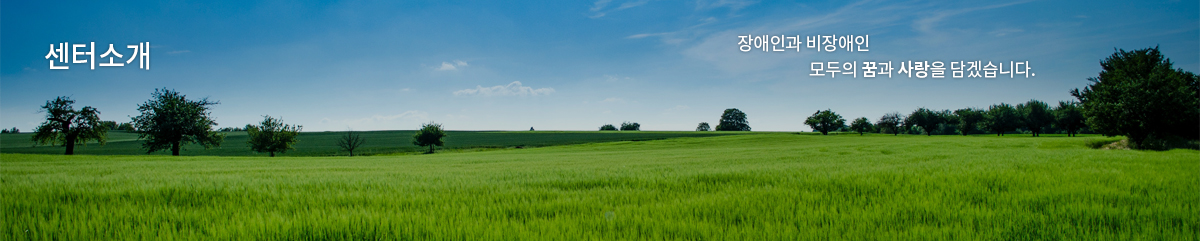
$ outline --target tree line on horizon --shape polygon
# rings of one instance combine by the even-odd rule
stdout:
[[[1172,63],[1155,47],[1131,51],[1120,50],[1100,62],[1102,69],[1098,77],[1088,78],[1092,83],[1083,89],[1073,89],[1069,93],[1079,101],[1061,101],[1053,108],[1041,101],[1033,100],[1015,106],[1003,103],[990,106],[986,109],[966,108],[955,110],[933,110],[922,107],[907,115],[893,112],[885,114],[873,123],[865,117],[856,118],[847,126],[841,116],[829,109],[817,111],[803,123],[826,136],[829,132],[844,132],[929,135],[994,133],[998,135],[1016,131],[1028,133],[1035,137],[1047,132],[1063,132],[1069,136],[1088,131],[1110,136],[1126,136],[1131,147],[1139,149],[1168,149],[1185,142],[1200,139],[1200,85],[1196,74],[1173,67]],[[207,148],[219,146],[225,136],[219,131],[247,131],[251,149],[271,156],[291,150],[302,126],[283,124],[281,119],[265,116],[261,123],[240,128],[213,129],[218,124],[210,117],[209,107],[220,103],[206,99],[189,100],[175,90],[155,89],[151,99],[137,107],[141,115],[132,118],[131,122],[118,124],[112,121],[100,121],[98,110],[89,106],[76,110],[71,106],[76,102],[65,95],[48,101],[41,108],[47,120],[37,127],[32,138],[35,144],[61,144],[66,148],[65,154],[72,155],[75,145],[95,141],[103,146],[108,130],[124,130],[138,133],[148,153],[168,150],[178,156],[182,145],[195,143]],[[697,126],[696,131],[751,131],[745,113],[735,108],[725,109],[715,129],[703,121]],[[431,122],[423,125],[413,137],[413,144],[430,148],[428,153],[434,153],[434,146],[444,146],[445,133],[440,124]],[[364,142],[351,130],[338,143],[353,156],[353,150]],[[625,131],[638,131],[642,125],[635,122],[624,122],[619,129]],[[618,130],[616,126],[605,124],[599,130]],[[3,133],[19,133],[15,127]]]
[[[46,113],[46,121],[37,127],[32,138],[35,144],[50,145],[60,144],[65,147],[65,155],[73,155],[75,145],[94,141],[104,146],[108,130],[124,130],[138,133],[138,139],[144,140],[142,147],[149,153],[169,150],[173,156],[178,156],[183,146],[189,144],[199,144],[206,149],[217,147],[223,142],[225,134],[214,128],[217,124],[210,115],[209,107],[220,103],[206,99],[188,100],[184,94],[165,88],[155,90],[151,99],[138,106],[140,115],[132,118],[132,122],[119,124],[112,121],[101,121],[99,117],[100,112],[92,107],[86,106],[78,110],[73,108],[74,101],[69,97],[61,96],[49,101],[41,107],[41,111]],[[249,137],[248,143],[252,152],[267,153],[271,157],[292,149],[303,126],[285,124],[282,119],[265,115],[263,121],[257,125],[248,124],[242,131],[246,131]],[[420,146],[430,146],[429,154],[434,152],[433,146],[444,146],[442,139],[445,135],[440,124],[430,123],[422,126],[413,138],[413,143]],[[351,131],[339,141],[339,145],[353,156],[353,151],[366,141]],[[19,132],[14,127],[12,132]]]

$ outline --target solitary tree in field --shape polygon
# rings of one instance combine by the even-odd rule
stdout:
[[[419,146],[428,146],[430,150],[426,153],[434,153],[434,146],[445,146],[442,138],[446,136],[441,124],[430,122],[422,125],[422,128],[415,133],[413,137],[413,144]]]
[[[598,129],[601,131],[614,131],[618,130],[614,125],[610,124],[605,124]]]
[[[1017,108],[1021,115],[1022,123],[1025,128],[1031,131],[1033,137],[1039,136],[1043,128],[1050,126],[1051,123],[1053,123],[1054,117],[1046,103],[1035,100],[1030,100],[1029,102],[1022,104],[1018,104]]]
[[[718,124],[715,129],[717,131],[749,131],[752,129],[748,124],[746,114],[739,110],[735,108],[725,109],[722,115]]]
[[[957,129],[965,136],[969,134],[969,132],[974,131],[977,126],[984,118],[984,112],[981,110],[973,108],[966,108],[960,109],[954,111],[955,116],[957,116],[958,124]]]
[[[1153,149],[1166,148],[1164,141],[1174,138],[1200,139],[1200,105],[1200,76],[1190,72],[1174,68],[1170,60],[1161,54],[1157,47],[1130,51],[1120,50],[1100,62],[1102,69],[1099,76],[1087,79],[1093,82],[1083,89],[1073,89],[1070,94],[1079,99],[1081,110],[1086,119],[1086,124],[1091,130],[1107,136],[1122,135],[1127,136],[1133,147],[1143,149]]]
[[[819,131],[824,135],[828,135],[828,132],[836,130],[845,125],[845,120],[839,115],[829,109],[822,111],[818,111],[806,119],[804,123],[809,126],[815,131]]]
[[[623,131],[640,131],[640,124],[639,124],[635,122],[625,122],[621,124],[620,130]]]
[[[90,140],[97,140],[101,145],[105,143],[106,133],[108,129],[104,127],[99,118],[100,112],[88,105],[77,111],[71,105],[76,101],[64,96],[48,102],[40,108],[46,113],[46,121],[36,128],[32,140],[38,144],[52,144],[62,143],[66,148],[65,155],[73,155],[75,144],[80,143],[85,143]],[[14,127],[12,133],[20,132]]]
[[[898,135],[899,127],[903,123],[904,117],[898,112],[892,112],[884,115],[880,118],[876,124],[881,130],[883,133],[890,132],[895,135]]]
[[[865,117],[861,117],[856,119],[852,122],[852,123],[850,127],[852,131],[858,132],[861,136],[865,132],[869,132],[872,128],[872,126],[869,120]]]
[[[1003,136],[1003,132],[1014,131],[1021,123],[1020,113],[1012,106],[1008,104],[1002,103],[1000,104],[990,106],[985,114],[985,118],[983,124],[989,130],[996,133],[999,136]]]
[[[185,96],[173,90],[164,89],[157,89],[152,95],[152,99],[140,105],[138,109],[142,114],[133,118],[134,127],[139,135],[139,139],[146,139],[142,147],[148,149],[147,153],[170,149],[173,156],[178,156],[182,146],[191,143],[198,143],[206,149],[219,146],[225,135],[212,130],[218,124],[210,117],[209,107],[220,103],[210,101],[206,98],[194,101],[185,99]]]
[[[365,139],[362,138],[360,134],[359,134],[354,131],[350,130],[343,134],[338,141],[338,146],[343,150],[349,152],[349,156],[354,156],[354,150],[355,150],[365,143]]]
[[[710,131],[710,125],[706,122],[702,122],[697,126],[696,131]]]
[[[1068,102],[1064,101],[1060,101],[1058,107],[1054,108],[1053,111],[1055,118],[1054,126],[1067,131],[1068,136],[1075,136],[1078,132],[1078,131],[1084,127],[1084,122],[1085,118],[1080,110],[1078,102],[1070,101]]]
[[[906,126],[917,126],[924,130],[929,137],[938,125],[944,123],[944,116],[937,112],[921,107],[908,116],[905,120]]]
[[[282,119],[277,119],[270,116],[264,116],[264,120],[258,125],[251,126],[247,131],[249,138],[249,143],[252,150],[260,153],[265,152],[269,153],[272,158],[277,153],[284,153],[288,150],[294,149],[292,146],[298,141],[297,137],[302,128],[300,125],[289,125],[282,123]]]

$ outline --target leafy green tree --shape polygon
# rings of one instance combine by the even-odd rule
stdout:
[[[1021,116],[1023,126],[1031,132],[1034,137],[1040,136],[1040,134],[1044,128],[1050,126],[1054,119],[1053,113],[1051,113],[1049,106],[1043,102],[1035,100],[1030,100],[1029,102],[1022,104],[1018,104],[1017,108]]]
[[[836,130],[845,125],[845,120],[839,115],[829,109],[822,111],[819,110],[805,120],[804,124],[808,125],[815,131],[819,131],[824,135],[828,135],[828,132]]]
[[[1070,101],[1060,101],[1058,106],[1053,109],[1053,111],[1055,117],[1054,126],[1067,131],[1068,136],[1075,136],[1079,130],[1083,128],[1085,119],[1080,109],[1078,102]]]
[[[605,124],[598,129],[601,131],[614,131],[618,130],[614,125],[610,124]]]
[[[298,141],[297,137],[302,128],[300,125],[289,125],[282,123],[281,119],[274,118],[270,116],[264,116],[264,120],[258,125],[252,126],[247,131],[249,137],[248,141],[252,150],[260,153],[265,152],[269,153],[272,158],[277,153],[284,153],[295,148],[291,147]]]
[[[1107,136],[1125,135],[1134,147],[1144,149],[1166,148],[1146,141],[1158,142],[1172,137],[1194,139],[1200,138],[1200,96],[1200,77],[1193,73],[1174,68],[1170,60],[1161,54],[1158,47],[1130,51],[1120,50],[1100,62],[1102,69],[1098,76],[1087,79],[1093,83],[1081,90],[1077,89],[1071,90],[1071,95],[1077,98],[1081,104],[1081,111],[1086,118],[1085,122],[1091,130]]]
[[[118,125],[116,129],[122,131],[131,132],[136,131],[132,123],[126,122]]]
[[[960,109],[954,111],[955,116],[957,116],[958,125],[957,128],[965,137],[969,132],[974,131],[977,126],[984,118],[984,111],[979,109],[971,108],[966,108]]]
[[[941,113],[921,107],[908,116],[905,120],[905,126],[916,126],[924,130],[927,136],[931,135],[940,124],[944,123],[946,117]]]
[[[697,126],[696,131],[709,131],[711,130],[710,125],[706,122],[702,122]]]
[[[640,124],[639,124],[635,122],[625,122],[621,124],[620,130],[623,131],[639,131],[640,129]]]
[[[196,143],[201,145],[206,149],[219,146],[225,136],[213,130],[217,123],[210,117],[209,107],[220,103],[210,101],[206,98],[194,101],[187,100],[185,96],[173,90],[156,89],[151,99],[139,106],[140,115],[131,119],[140,139],[146,139],[142,147],[148,149],[147,153],[170,149],[173,156],[178,156],[181,148],[185,144]]]
[[[880,128],[881,133],[891,132],[894,136],[900,134],[900,126],[905,118],[898,112],[892,112],[884,115],[877,121],[876,126]]]
[[[430,150],[426,153],[434,153],[434,146],[445,146],[442,138],[446,136],[441,124],[430,122],[422,125],[421,129],[416,132],[413,137],[413,144],[419,146],[428,146]]]
[[[116,130],[117,124],[115,121],[101,121],[100,124],[101,127],[108,130]]]
[[[75,110],[72,106],[75,101],[67,97],[63,96],[47,102],[41,108],[46,114],[46,120],[36,128],[31,140],[38,144],[52,144],[62,143],[65,148],[65,155],[74,155],[74,145],[92,140],[98,141],[101,145],[105,144],[107,129],[99,118],[100,112],[92,107],[86,106],[79,110]],[[11,132],[15,133],[20,132],[14,127]]]
[[[735,108],[725,109],[716,128],[716,131],[749,131],[752,129],[748,124],[746,114],[739,110]]]
[[[854,120],[851,124],[850,129],[856,132],[860,133],[860,137],[865,132],[869,132],[873,129],[872,125],[869,120],[865,117],[861,117]]]
[[[343,150],[349,152],[349,156],[354,156],[354,150],[358,149],[361,145],[365,144],[365,139],[362,138],[361,135],[352,130],[349,130],[343,135],[339,139],[337,145]]]
[[[992,105],[985,113],[985,117],[982,124],[987,127],[988,130],[997,133],[998,136],[1003,136],[1004,132],[1012,131],[1016,129],[1021,123],[1020,113],[1011,105],[1003,103],[996,105]]]

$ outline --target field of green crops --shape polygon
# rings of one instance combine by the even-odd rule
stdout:
[[[787,133],[754,134],[607,142],[424,155],[383,155],[359,157],[264,157],[79,155],[75,156],[3,153],[0,162],[0,240],[172,240],[177,239],[240,240],[1196,240],[1200,229],[1200,152],[1195,150],[1143,151],[1090,149],[1085,144],[1103,137],[954,136],[818,135]]]

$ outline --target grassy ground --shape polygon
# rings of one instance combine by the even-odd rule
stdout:
[[[748,134],[752,132],[676,132],[654,131],[625,132],[573,131],[535,131],[531,132],[515,131],[500,132],[490,131],[448,131],[445,140],[447,146],[438,148],[459,151],[472,151],[472,149],[488,149],[521,147],[533,147],[617,141],[652,140],[680,137],[689,137],[737,134]],[[372,131],[359,133],[367,142],[355,152],[356,155],[410,154],[420,153],[429,150],[412,144],[413,131]],[[294,149],[278,156],[324,156],[347,155],[348,153],[340,150],[336,143],[345,132],[302,132]],[[147,150],[142,148],[143,141],[137,139],[137,133],[109,132],[107,145],[90,144],[76,146],[75,154],[107,155],[145,155]],[[248,138],[246,132],[224,132],[227,136],[220,147],[207,150],[197,144],[186,145],[180,155],[191,156],[265,156],[269,154],[252,152],[247,144]],[[32,133],[0,134],[0,153],[63,154],[66,149],[61,146],[35,146],[31,139]],[[170,150],[150,153],[154,155],[170,155]]]
[[[0,159],[0,239],[129,240],[215,239],[314,240],[701,240],[1064,240],[1197,240],[1200,220],[1200,152],[1193,150],[1152,151],[1098,150],[1084,146],[1098,137],[897,136],[871,135],[824,136],[773,133],[765,134],[600,143],[535,148],[422,155],[355,157],[276,157],[77,156],[5,154]]]

